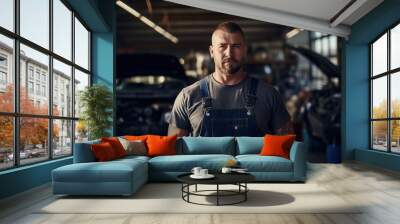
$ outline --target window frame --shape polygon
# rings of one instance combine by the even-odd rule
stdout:
[[[92,44],[91,40],[92,36],[92,31],[80,16],[72,8],[65,0],[59,0],[71,13],[70,24],[71,22],[71,59],[67,59],[53,51],[53,31],[54,33],[53,25],[54,21],[53,14],[53,0],[47,0],[49,4],[49,45],[48,49],[27,39],[20,35],[20,0],[13,0],[14,19],[14,30],[12,31],[0,26],[0,35],[13,39],[13,45],[12,60],[13,62],[11,71],[14,79],[14,108],[13,112],[4,112],[0,111],[0,116],[11,116],[13,120],[13,151],[14,157],[13,166],[0,168],[0,172],[40,163],[52,160],[73,156],[75,139],[75,130],[76,122],[80,118],[75,116],[75,108],[72,106],[70,116],[53,115],[53,58],[71,67],[71,90],[72,94],[71,105],[75,104],[75,90],[74,86],[75,78],[75,68],[89,76],[89,81],[88,86],[92,86],[92,58],[91,56]],[[47,83],[45,89],[45,93],[48,97],[48,111],[46,115],[21,113],[20,108],[20,64],[21,66],[20,47],[21,44],[31,48],[43,54],[47,55],[49,60],[48,65]],[[48,156],[37,162],[21,164],[20,157],[20,118],[46,118],[48,123],[47,148]],[[67,155],[57,156],[53,155],[54,150],[53,143],[53,122],[57,120],[62,120],[71,121],[71,153]],[[75,63],[75,27],[74,22],[75,18],[81,23],[88,32],[88,70]],[[36,70],[34,67],[32,80],[34,84],[40,83],[42,87],[41,71],[38,82],[36,82]],[[26,81],[31,80],[28,71],[31,66],[27,63]],[[41,94],[37,96],[43,96]]]
[[[342,54],[341,56],[342,50],[342,38],[334,35],[329,34],[325,34],[318,32],[308,31],[308,45],[311,50],[321,55],[327,59],[332,63],[340,68],[342,67],[341,60]],[[312,81],[310,82],[315,82],[316,85],[316,89],[320,89],[322,85],[323,86],[328,82],[330,78],[323,74],[319,68],[311,63],[308,64],[309,70],[308,75]],[[323,45],[324,40],[326,40],[327,48],[327,52],[328,53],[324,54]],[[336,46],[335,50],[331,40],[334,37],[336,41],[335,48]],[[319,50],[317,48],[319,44]]]
[[[400,152],[392,152],[392,136],[391,134],[392,130],[392,121],[400,121],[400,117],[392,117],[391,104],[392,104],[391,95],[391,83],[392,75],[394,75],[400,71],[400,67],[391,69],[391,30],[397,26],[400,26],[400,19],[387,28],[374,39],[368,43],[369,61],[368,75],[369,95],[369,133],[369,150],[382,152],[399,155]],[[387,114],[386,118],[373,118],[373,81],[377,79],[382,77],[386,77],[387,93],[387,104],[386,106]],[[387,58],[386,71],[375,75],[373,73],[373,44],[378,40],[385,35],[387,33]],[[387,147],[386,151],[381,150],[374,148],[373,139],[373,125],[371,124],[375,121],[386,121],[387,135],[386,143]]]

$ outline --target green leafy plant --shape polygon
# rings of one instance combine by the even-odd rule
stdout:
[[[110,134],[106,131],[112,126],[112,101],[113,103],[112,92],[105,86],[100,84],[96,84],[91,86],[87,87],[80,93],[79,104],[82,110],[81,118],[87,127],[88,131],[88,136],[90,140],[108,136]]]

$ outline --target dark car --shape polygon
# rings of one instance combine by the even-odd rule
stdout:
[[[117,135],[130,135],[153,134],[166,135],[167,133],[169,115],[176,97],[181,90],[189,84],[189,80],[186,75],[183,67],[175,56],[160,54],[127,54],[117,56],[117,85],[116,89],[117,99]]]

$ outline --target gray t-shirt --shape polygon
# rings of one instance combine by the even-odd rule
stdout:
[[[183,89],[178,95],[174,103],[169,124],[171,126],[188,131],[191,136],[199,136],[201,124],[204,114],[204,109],[202,105],[202,99],[200,91],[200,81],[198,81]],[[259,80],[257,87],[256,95],[257,99],[254,109],[259,130],[266,134],[267,133],[273,134],[291,119],[282,100],[278,92],[271,86]],[[207,78],[210,92],[210,96],[212,99],[212,107],[216,109],[236,109],[245,107],[245,97],[248,91],[249,83],[251,79],[247,77],[239,83],[234,85],[225,85],[217,82],[211,74]]]

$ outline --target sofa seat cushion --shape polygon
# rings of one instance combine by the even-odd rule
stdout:
[[[140,161],[146,162],[151,158],[147,156],[131,155],[130,156],[126,156],[126,157],[115,160],[113,161],[126,161],[128,162],[137,160]]]
[[[231,159],[236,159],[232,155],[214,154],[204,154],[202,155],[183,155],[165,156],[161,156],[155,157],[149,160],[149,170],[153,172],[155,171],[172,172],[191,172],[192,167],[202,167],[208,169],[213,172],[219,171],[227,162],[227,161]]]
[[[293,172],[293,164],[291,160],[286,159],[282,157],[272,156],[249,155],[239,155],[235,157],[238,161],[241,168],[247,168],[249,172]]]
[[[125,160],[121,159],[123,160],[119,160],[104,162],[100,162],[80,163],[72,164],[57,168],[52,173],[53,177],[53,181],[62,182],[131,182],[133,177],[136,173],[143,172],[147,172],[147,163],[138,159]]]

